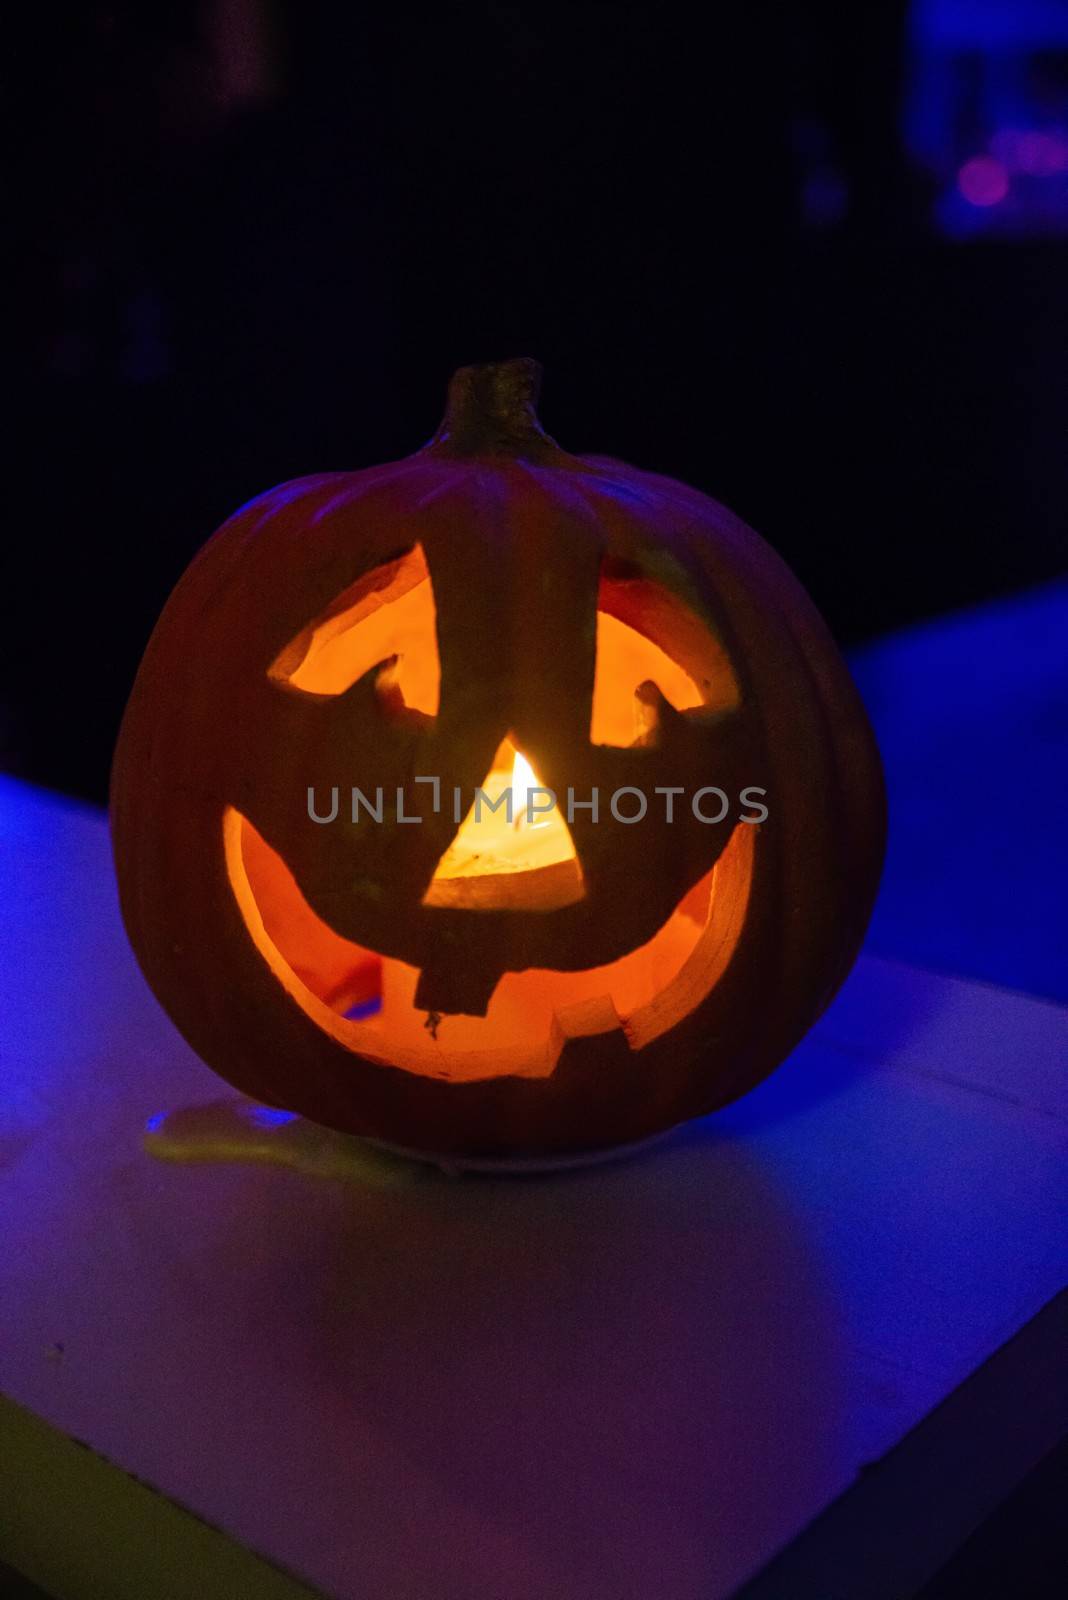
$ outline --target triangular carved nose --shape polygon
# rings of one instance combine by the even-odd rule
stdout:
[[[458,832],[440,859],[423,901],[424,906],[474,910],[552,911],[583,899],[585,892],[581,868],[562,809],[549,790],[545,789],[510,734],[503,740]]]

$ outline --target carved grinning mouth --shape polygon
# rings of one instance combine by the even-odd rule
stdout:
[[[568,1039],[621,1030],[631,1050],[640,1050],[678,1025],[713,990],[729,963],[744,926],[752,878],[757,828],[738,822],[718,862],[684,898],[651,940],[608,965],[572,972],[535,968],[503,974],[494,991],[485,1016],[451,1015],[437,1018],[413,1004],[419,969],[341,938],[310,907],[284,860],[236,808],[227,807],[221,830],[228,877],[248,934],[278,981],[314,1023],[354,1054],[422,1076],[464,1081],[507,1076],[548,1077]]]

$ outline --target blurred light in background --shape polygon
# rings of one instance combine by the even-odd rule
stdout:
[[[904,136],[912,157],[932,174],[936,183],[934,222],[944,233],[958,238],[1068,234],[1068,0],[914,0],[910,10]]]
[[[972,158],[961,167],[958,179],[958,187],[964,199],[970,204],[976,206],[988,206],[1000,203],[1007,195],[1009,188],[1009,179],[1007,171],[1001,162],[990,156],[978,156]]]

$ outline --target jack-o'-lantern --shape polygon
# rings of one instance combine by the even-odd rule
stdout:
[[[542,431],[534,412],[539,368],[521,360],[462,370],[453,378],[445,422],[426,448],[390,465],[291,481],[248,504],[212,538],[177,586],[149,643],[123,723],[112,776],[113,838],[122,909],[132,945],[159,1000],[203,1060],[247,1094],[339,1129],[441,1155],[550,1157],[632,1141],[722,1105],[754,1085],[788,1054],[830,999],[854,959],[874,898],[884,842],[883,790],[875,745],[849,675],[805,592],[766,543],[697,490],[606,458],[570,456]]]

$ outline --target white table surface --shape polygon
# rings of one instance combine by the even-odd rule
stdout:
[[[619,1165],[542,1179],[450,1178],[416,1169],[391,1182],[342,1183],[261,1166],[164,1166],[142,1153],[140,1132],[151,1114],[227,1092],[176,1035],[142,981],[119,924],[104,818],[88,808],[0,779],[0,1239],[0,1392],[338,1600],[715,1600],[754,1572],[1056,1293],[1068,1277],[1062,1206],[1068,1183],[1068,1011],[1023,996],[864,957],[826,1018],[778,1074],[736,1106]]]

